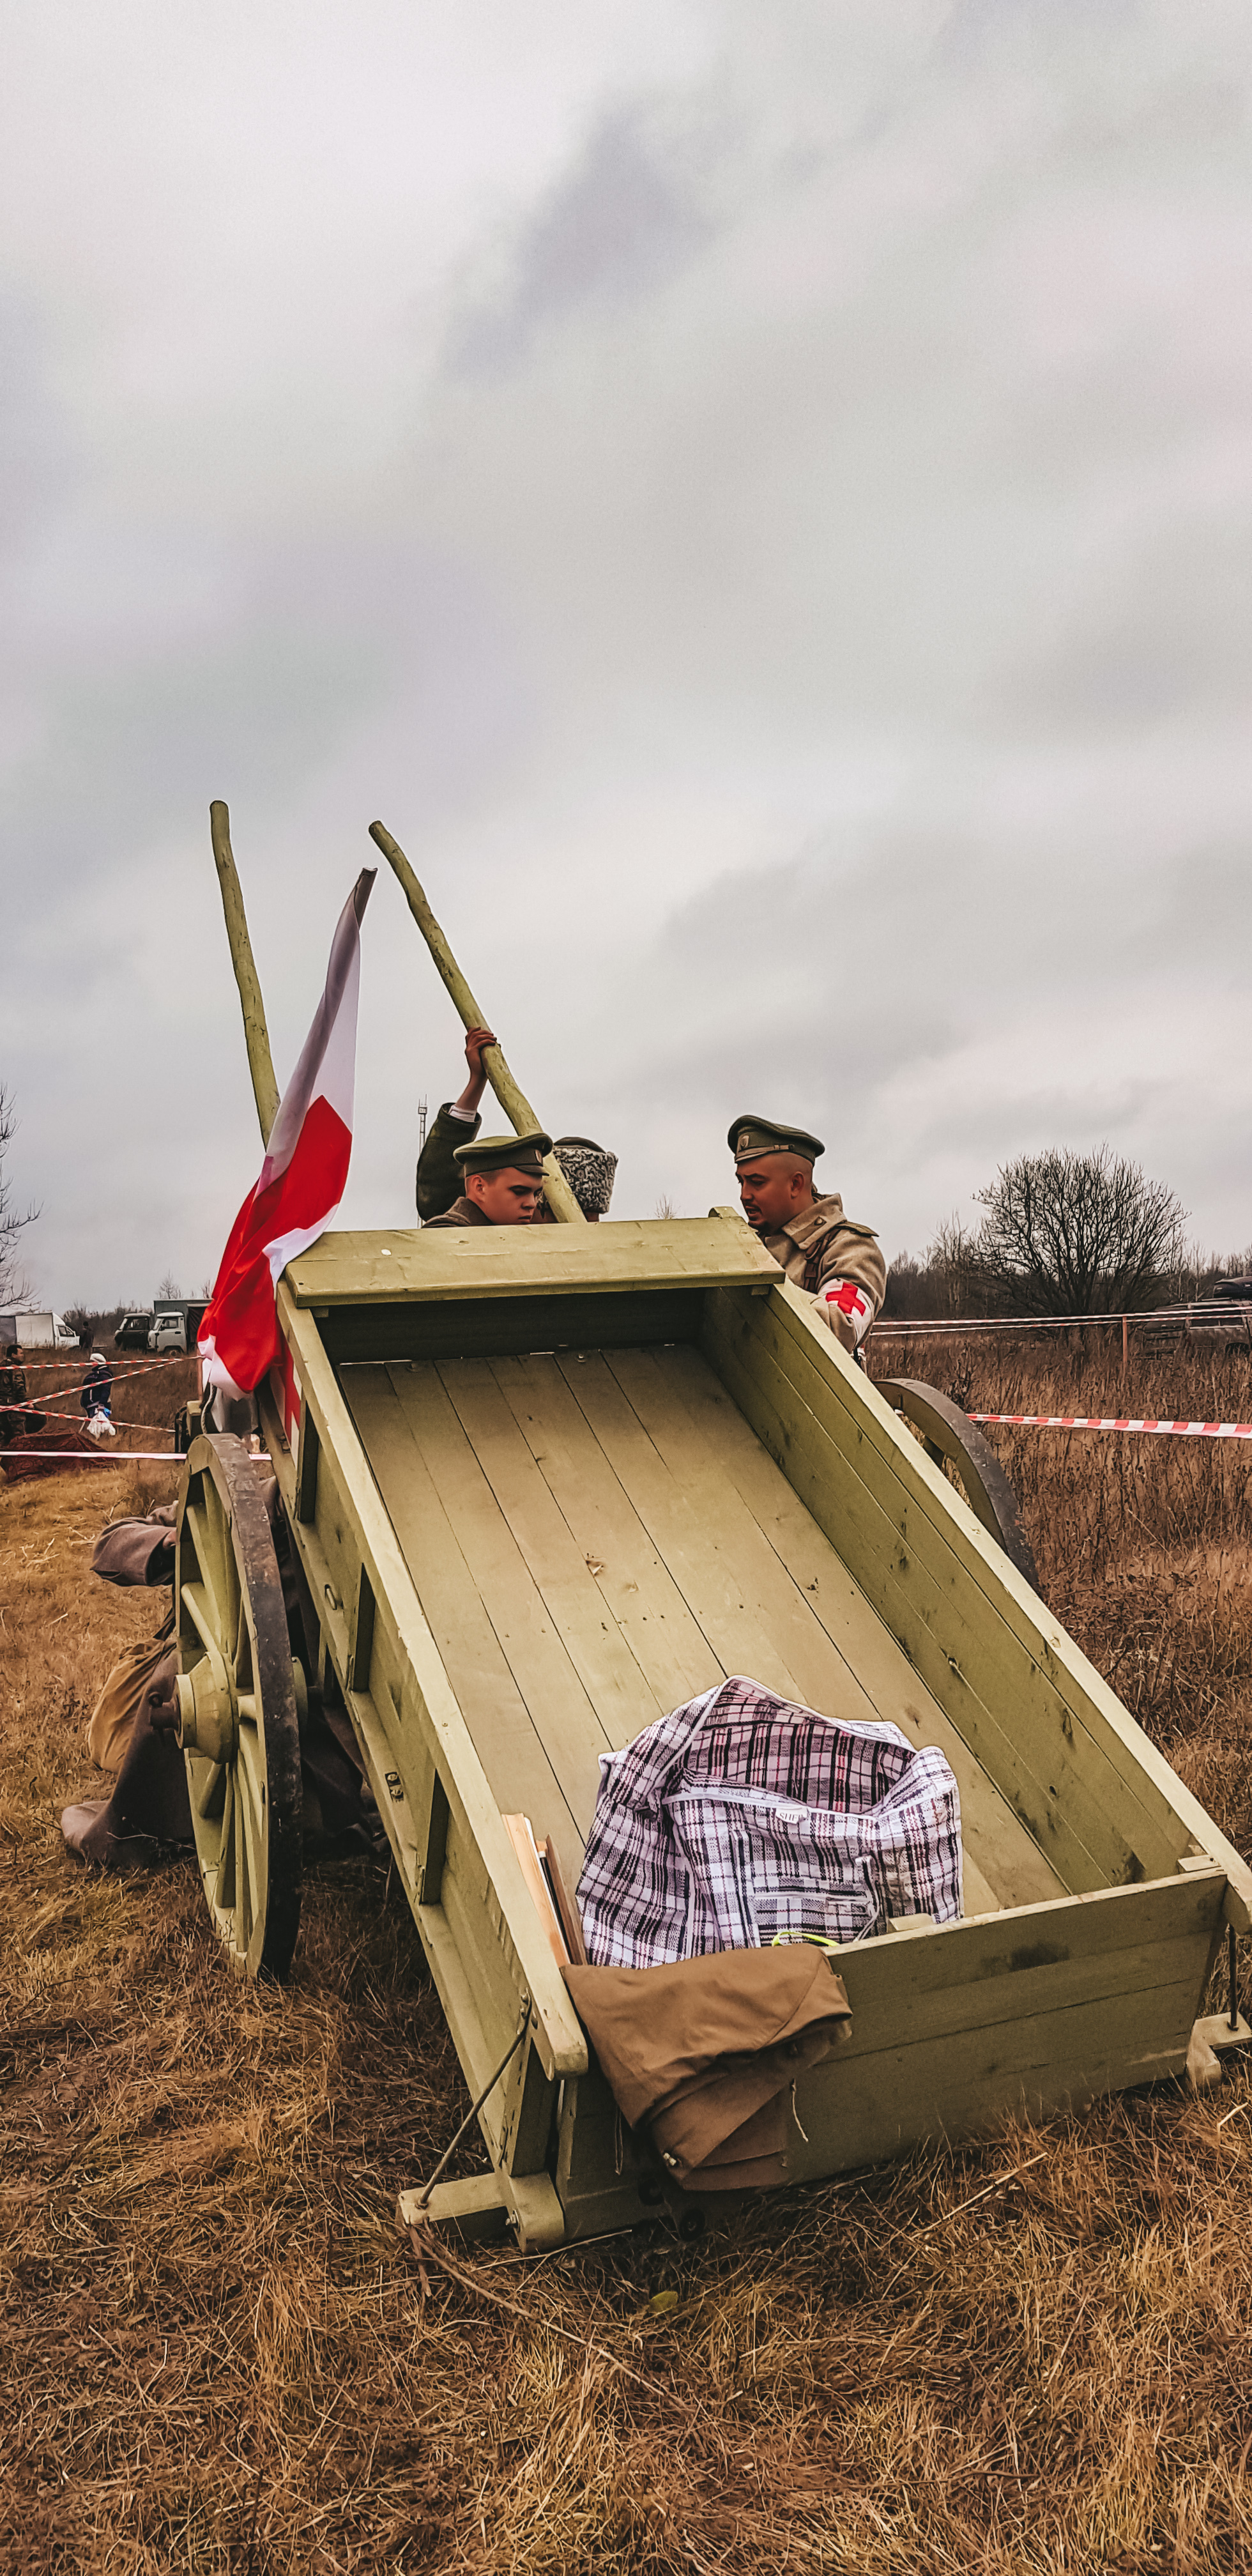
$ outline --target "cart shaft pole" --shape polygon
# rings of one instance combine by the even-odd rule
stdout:
[[[240,885],[230,842],[228,805],[220,799],[210,805],[211,841],[220,884],[232,964],[239,990],[249,1064],[263,1143],[267,1146],[277,1112],[280,1095],[273,1068],[264,1007],[248,929]]]
[[[488,1025],[404,852],[381,821],[370,825],[370,836],[391,865],[429,949],[438,972],[467,1030]],[[541,1125],[510,1069],[499,1044],[483,1050],[483,1065],[501,1109],[519,1135]],[[544,1192],[554,1217],[563,1222],[586,1223],[585,1217],[552,1155],[546,1158]]]

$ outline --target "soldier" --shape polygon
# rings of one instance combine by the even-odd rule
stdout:
[[[437,1227],[530,1224],[541,1199],[544,1157],[552,1151],[551,1138],[537,1129],[524,1135],[478,1138],[454,1148],[454,1160],[463,1192],[446,1211],[428,1220],[427,1230]]]
[[[482,1064],[483,1048],[499,1043],[490,1028],[478,1027],[468,1030],[464,1044],[469,1077],[458,1100],[441,1105],[423,1146],[416,1171],[416,1204],[419,1217],[424,1224],[444,1215],[459,1197],[462,1178],[454,1158],[457,1145],[475,1140],[481,1124],[479,1106],[488,1080]]]
[[[479,1106],[488,1080],[481,1061],[484,1048],[499,1043],[490,1028],[476,1027],[467,1032],[465,1046],[469,1076],[459,1099],[442,1105],[430,1129],[416,1169],[416,1200],[419,1217],[425,1225],[448,1213],[460,1196],[462,1178],[457,1159],[458,1146],[476,1140],[480,1125]],[[561,1136],[550,1148],[586,1219],[595,1222],[608,1209],[618,1157],[583,1136]],[[541,1202],[536,1213],[540,1222],[548,1218],[547,1202]]]
[[[746,1220],[795,1286],[813,1299],[815,1313],[853,1357],[882,1302],[886,1280],[885,1264],[873,1230],[846,1219],[839,1194],[816,1194],[813,1185],[813,1165],[825,1148],[812,1134],[747,1114],[733,1122],[728,1134]]]

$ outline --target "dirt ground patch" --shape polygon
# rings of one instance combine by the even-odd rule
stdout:
[[[471,2568],[490,2576],[687,2576],[717,2569],[1075,2576],[1094,2569],[1227,2571],[1251,2565],[1252,2089],[1241,2071],[1199,2101],[1171,2089],[765,2204],[690,2248],[665,2231],[527,2265],[506,2252],[464,2253],[425,2281],[393,2218],[396,2186],[429,2174],[464,2110],[463,2088],[407,1911],[370,1863],[340,1865],[308,1886],[294,1984],[280,1995],[238,1987],[220,1963],[191,1868],[109,1883],[77,1872],[59,1840],[59,1806],[98,1786],[81,1744],[85,1712],[118,1646],[156,1627],[165,1597],[112,1591],[86,1570],[100,1520],[143,1499],[120,1466],[0,1490],[0,2121],[0,2568],[213,2576],[309,2576]],[[1135,1560],[1117,1575],[1113,1506],[1072,1444],[1065,1475],[1044,1460],[1021,1480],[1045,1588],[1109,1665],[1130,1629],[1134,1653],[1174,1637],[1172,1680],[1122,1657],[1151,1723],[1231,1830],[1244,1819],[1244,1593],[1221,1570],[1242,1529],[1246,1480],[1166,1498],[1173,1540],[1130,1478]]]

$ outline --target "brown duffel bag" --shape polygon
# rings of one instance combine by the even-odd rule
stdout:
[[[642,1969],[588,1965],[563,1968],[565,1981],[624,2119],[650,2145],[673,2180],[686,2190],[734,2190],[778,2185],[787,2178],[796,2081],[851,2036],[851,2012],[845,1987],[822,1948],[803,1943],[764,1950],[722,1952]]]
[[[157,1669],[173,1655],[172,1620],[167,1620],[155,1637],[139,1641],[124,1650],[107,1678],[85,1727],[87,1748],[94,1762],[104,1771],[119,1771],[124,1759],[138,1711]]]

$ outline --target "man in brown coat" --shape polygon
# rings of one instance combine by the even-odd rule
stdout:
[[[745,1217],[792,1283],[812,1300],[815,1315],[853,1357],[883,1301],[886,1267],[874,1231],[845,1217],[840,1195],[814,1193],[813,1166],[825,1147],[810,1133],[747,1114],[735,1121],[728,1132]]]
[[[442,1227],[529,1224],[533,1219],[542,1194],[544,1157],[552,1152],[552,1140],[541,1130],[518,1136],[478,1137],[455,1148],[454,1158],[463,1192],[445,1212],[429,1219],[424,1232]]]

